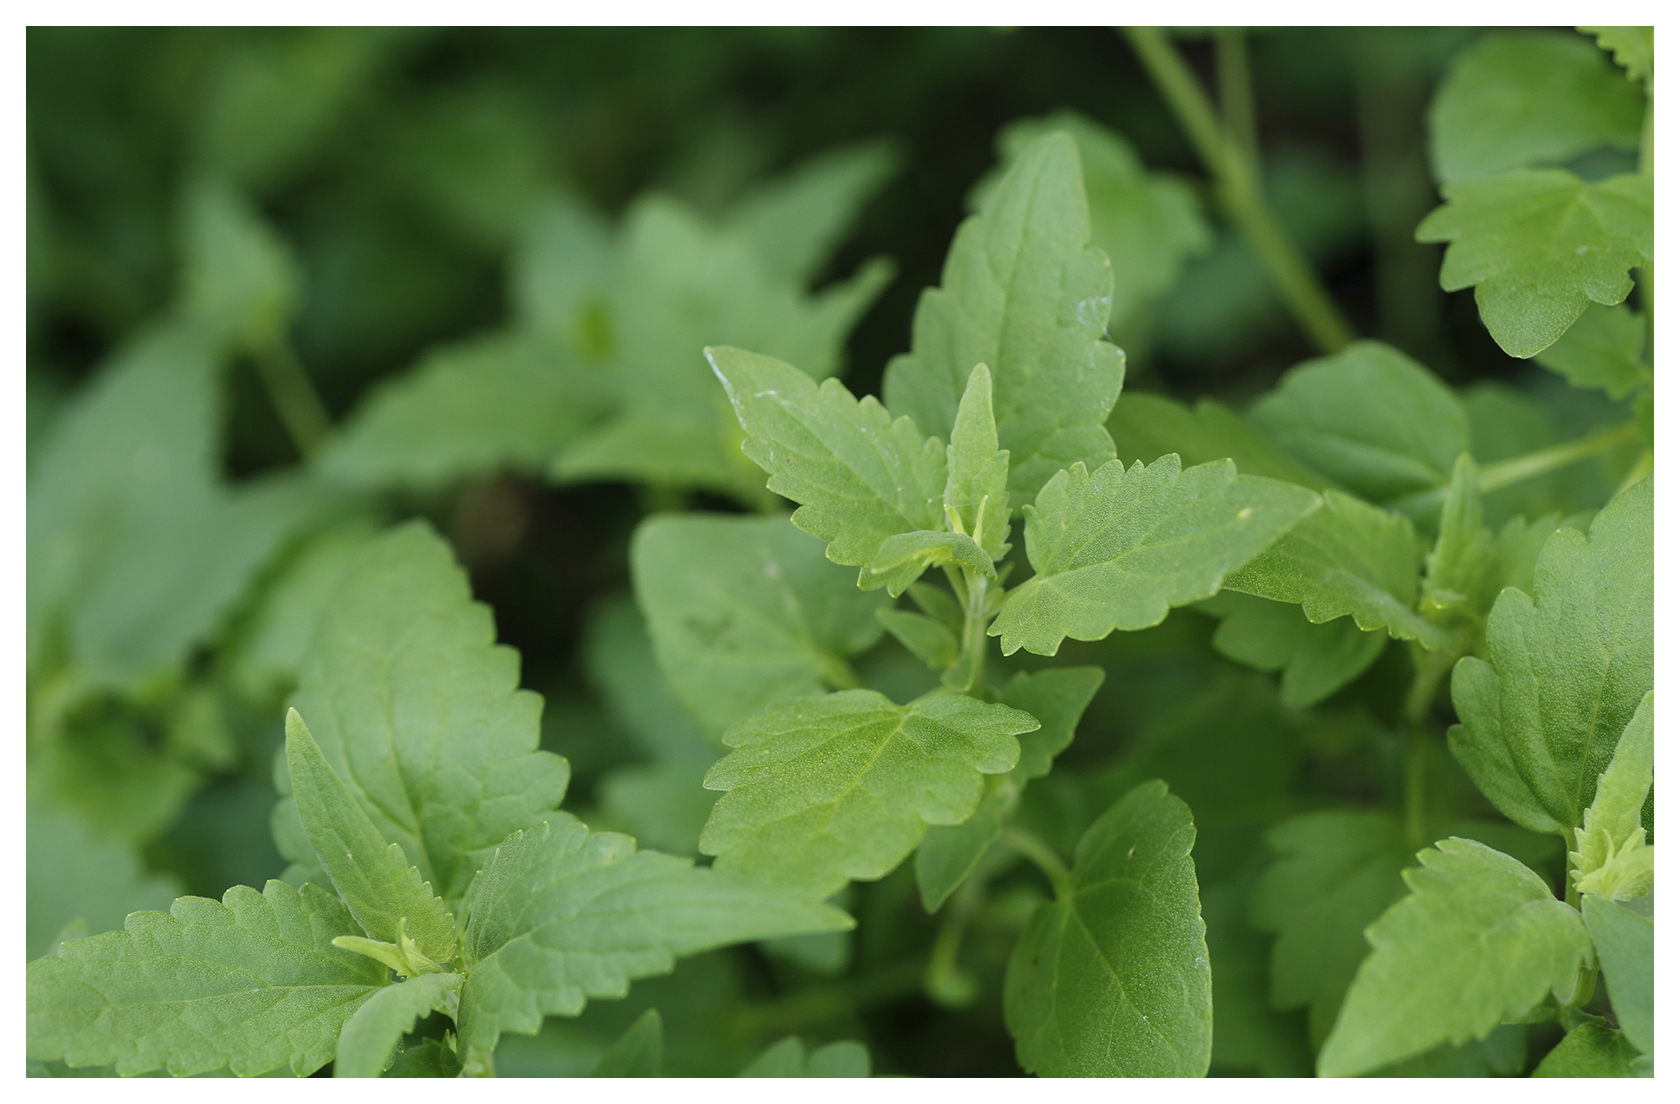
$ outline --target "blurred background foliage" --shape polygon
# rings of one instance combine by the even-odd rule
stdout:
[[[28,35],[27,417],[30,464],[29,956],[45,953],[64,932],[113,928],[127,911],[280,873],[268,826],[280,711],[315,615],[367,536],[400,517],[427,516],[448,536],[545,707],[544,743],[573,762],[572,810],[672,851],[689,850],[713,796],[695,785],[716,746],[665,685],[631,594],[629,535],[651,510],[776,508],[730,440],[699,346],[748,342],[873,394],[961,220],[1006,155],[1049,126],[1073,129],[1085,159],[1096,243],[1112,253],[1117,289],[1110,329],[1128,354],[1127,391],[1245,407],[1315,349],[1285,309],[1249,243],[1218,214],[1202,167],[1128,45],[1110,29],[571,29],[465,30],[32,28]],[[1217,622],[1185,609],[1156,629],[1063,650],[1109,674],[1060,770],[1033,787],[1021,816],[1065,850],[1100,810],[1140,778],[1162,777],[1192,805],[1216,988],[1215,1072],[1293,1074],[1311,1069],[1306,1010],[1274,1011],[1265,993],[1269,935],[1250,923],[1247,901],[1264,862],[1263,830],[1293,812],[1380,803],[1396,786],[1391,723],[1408,671],[1392,647],[1351,687],[1310,711],[1281,701],[1276,679],[1232,664],[1209,643]],[[1251,89],[1247,127],[1273,210],[1357,333],[1387,340],[1466,392],[1486,460],[1534,449],[1601,416],[1592,397],[1499,352],[1469,296],[1438,290],[1439,247],[1415,245],[1412,230],[1436,201],[1424,130],[1430,95],[1473,29],[1302,29],[1180,33],[1179,46],[1210,88]],[[851,889],[857,934],[716,952],[503,1048],[503,1073],[582,1073],[645,1007],[664,1015],[668,1072],[731,1072],[781,1034],[865,1041],[879,1073],[1016,1074],[997,1001],[1007,949],[1042,890],[1019,871],[964,920],[962,966],[923,967],[941,925],[921,912],[907,866],[881,882]],[[890,638],[855,661],[868,686],[915,694],[925,673]],[[1598,472],[1576,468],[1536,507],[1597,505],[1606,492]],[[1444,816],[1476,809],[1443,751]],[[1512,1064],[1504,1036],[1456,1062],[1485,1071]]]

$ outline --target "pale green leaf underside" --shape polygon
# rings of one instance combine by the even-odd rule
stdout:
[[[872,396],[857,400],[837,381],[825,381],[820,387],[808,375],[781,361],[736,349],[712,348],[706,351],[748,437],[742,451],[769,474],[768,489],[802,504],[792,517],[797,526],[829,542],[828,557],[838,563],[864,568],[873,561],[883,542],[895,534],[947,528],[942,506],[947,475],[945,449],[907,418],[893,419]]]
[[[1562,375],[1575,387],[1603,389],[1614,399],[1621,399],[1636,389],[1651,384],[1652,372],[1642,359],[1646,335],[1645,321],[1624,303],[1611,307],[1589,305],[1557,342],[1535,356],[1537,363]]]
[[[713,869],[695,867],[686,859],[636,849],[634,839],[614,833],[591,833],[579,820],[556,812],[540,825],[509,838],[495,851],[474,888],[464,946],[472,968],[461,994],[460,1026],[462,1046],[491,1050],[502,1032],[535,1033],[544,1015],[579,1015],[588,999],[623,998],[631,980],[670,972],[677,957],[739,942],[851,927],[850,918],[836,909],[791,895],[780,888]]]
[[[333,937],[360,933],[347,910],[325,890],[270,881],[263,892],[241,886],[228,890],[221,903],[197,897],[178,898],[169,913],[141,912],[129,916],[126,930],[64,944],[60,955],[30,962],[28,973],[28,1055],[41,1060],[61,1059],[72,1065],[113,1065],[125,1076],[163,1068],[180,1077],[227,1067],[240,1076],[253,1076],[287,1065],[299,1076],[307,1076],[332,1059],[341,1028],[359,1006],[389,981],[389,970],[372,960],[332,946]]]
[[[738,1077],[771,1077],[780,1078],[803,1077],[870,1077],[871,1064],[867,1048],[859,1042],[848,1040],[840,1041],[809,1049],[798,1037],[789,1036],[771,1045],[739,1072]]]
[[[1550,991],[1565,1001],[1574,993],[1578,968],[1593,961],[1593,947],[1579,913],[1559,900],[1533,871],[1509,856],[1478,843],[1452,837],[1418,854],[1422,865],[1404,874],[1411,893],[1367,929],[1373,951],[1361,965],[1333,1030],[1318,1058],[1321,1076],[1353,1076],[1420,1053],[1442,1042],[1460,1043],[1489,1034],[1504,1018],[1525,1014]]]
[[[1090,228],[1077,146],[1068,135],[1049,134],[1022,152],[976,214],[960,226],[948,252],[940,287],[924,291],[913,322],[912,350],[889,363],[884,384],[888,409],[913,419],[923,432],[949,438],[970,373],[981,362],[991,368],[999,444],[1011,454],[1010,488],[1021,497],[1033,495],[1054,472],[1076,461],[1095,467],[1113,457],[1113,446],[1103,424],[1122,385],[1125,355],[1104,340],[1113,279],[1108,259],[1090,244]]]
[[[1578,826],[1626,725],[1653,684],[1653,485],[1649,476],[1620,495],[1593,520],[1588,536],[1568,528],[1557,529],[1546,541],[1534,571],[1534,597],[1508,587],[1495,602],[1487,623],[1487,662],[1472,656],[1460,660],[1454,671],[1451,695],[1461,723],[1448,733],[1452,751],[1482,791],[1511,819],[1538,832],[1562,832]]]
[[[1385,633],[1364,631],[1349,617],[1314,625],[1294,604],[1257,598],[1232,591],[1217,596],[1204,607],[1221,619],[1211,643],[1220,654],[1261,671],[1281,671],[1280,692],[1285,704],[1299,709],[1317,704],[1362,674],[1382,652],[1389,639]]]
[[[1414,528],[1408,519],[1334,490],[1324,492],[1322,508],[1302,520],[1281,539],[1223,580],[1226,588],[1278,601],[1300,604],[1308,619],[1316,624],[1350,615],[1361,630],[1386,629],[1392,638],[1417,640],[1431,648],[1455,647],[1458,638],[1423,618],[1415,609],[1421,559]]]
[[[1021,711],[956,694],[937,694],[901,708],[874,691],[853,690],[777,703],[731,729],[724,741],[737,750],[715,765],[706,777],[707,788],[728,791],[714,809],[701,840],[702,851],[716,856],[719,870],[736,870],[824,897],[849,881],[884,877],[919,843],[929,825],[956,825],[969,817],[981,797],[982,775],[1008,772],[1019,759],[1018,735],[1038,729],[1039,722]]]
[[[298,812],[315,852],[352,915],[373,940],[397,945],[403,936],[413,940],[421,953],[437,963],[453,958],[456,940],[455,920],[396,843],[387,844],[346,786],[327,763],[298,712],[290,710],[286,722],[286,753]]]
[[[1606,986],[1623,1033],[1646,1054],[1654,1053],[1654,919],[1601,897],[1587,896],[1582,899],[1582,913],[1602,967]]]
[[[1449,242],[1439,279],[1443,290],[1453,291],[1474,285],[1482,320],[1502,350],[1515,357],[1532,357],[1562,337],[1591,302],[1610,307],[1622,301],[1633,286],[1628,270],[1650,261],[1653,255],[1653,180],[1649,175],[1621,174],[1590,185],[1564,170],[1519,170],[1443,187],[1446,205],[1433,211],[1418,227],[1417,238],[1423,242]]]
[[[630,558],[633,583],[659,662],[672,689],[711,736],[718,736],[730,725],[775,700],[811,694],[845,682],[842,658],[869,648],[881,635],[875,612],[886,605],[885,595],[859,591],[852,573],[824,558],[822,544],[779,517],[761,518],[688,514],[655,516],[641,523],[632,539]]]
[[[451,1012],[462,981],[461,975],[450,973],[427,973],[383,989],[361,1005],[345,1024],[338,1039],[333,1070],[334,1077],[377,1077],[387,1066],[394,1050],[404,1034],[412,1030],[417,1020],[431,1011]]]
[[[1043,904],[1016,945],[1005,980],[1004,1014],[1024,1070],[1044,1076],[1203,1076],[1209,1067],[1212,1041],[1211,977],[1191,849],[1196,835],[1189,808],[1157,780],[1138,785],[1093,824],[1078,844],[1072,874],[1072,897]]]
[[[397,844],[448,904],[458,902],[484,859],[511,832],[534,822],[559,804],[570,772],[564,759],[538,749],[541,698],[519,688],[519,658],[512,649],[496,646],[490,610],[472,601],[467,581],[447,545],[422,522],[402,525],[372,543],[321,620],[292,705],[306,718],[325,758],[354,795],[383,839]]]
[[[1054,655],[1064,637],[1094,641],[1117,629],[1131,631],[1160,623],[1169,608],[1212,597],[1229,571],[1245,563],[1317,506],[1317,496],[1300,486],[1239,474],[1229,459],[1181,470],[1177,454],[1169,454],[1146,467],[1111,462],[1089,475],[1082,463],[1051,478],[1026,514],[1025,532],[1028,556],[1038,573],[1013,591],[989,632],[1000,636],[1006,656],[1023,647],[1037,654]]]

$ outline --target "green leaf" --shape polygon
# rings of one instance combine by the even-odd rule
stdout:
[[[1646,335],[1645,320],[1622,303],[1612,307],[1588,306],[1556,342],[1535,356],[1537,363],[1562,375],[1575,387],[1602,389],[1614,399],[1622,399],[1636,389],[1652,385],[1652,372],[1642,358]]]
[[[1187,259],[1206,253],[1212,245],[1212,235],[1195,192],[1186,182],[1166,173],[1148,173],[1130,143],[1118,133],[1074,111],[1062,110],[1041,118],[1016,120],[1000,130],[996,143],[1000,158],[1012,163],[1042,137],[1060,130],[1072,137],[1078,148],[1090,213],[1090,241],[1112,261],[1114,280],[1108,324],[1112,330],[1132,322],[1146,305],[1174,287]],[[977,186],[975,192],[986,197],[1002,178],[1002,171]]]
[[[1240,475],[1229,460],[1181,470],[1178,457],[1171,453],[1146,467],[1112,461],[1090,475],[1081,463],[1051,479],[1025,514],[1026,551],[1038,574],[1013,590],[989,632],[1000,636],[1006,656],[1023,647],[1037,654],[1054,655],[1063,637],[1097,641],[1117,629],[1131,631],[1160,623],[1169,608],[1212,597],[1229,571],[1245,563],[1317,506],[1314,493],[1282,482]]]
[[[924,530],[893,535],[885,539],[873,559],[860,575],[859,586],[884,587],[895,598],[931,566],[958,565],[966,572],[985,578],[996,578],[992,558],[970,537],[956,532]]]
[[[505,836],[552,811],[565,793],[569,772],[565,759],[538,750],[541,698],[518,688],[518,653],[495,645],[490,610],[472,601],[467,581],[446,544],[421,522],[397,527],[372,543],[323,618],[291,705],[313,722],[311,730],[326,760],[355,797],[384,841],[397,844],[449,906],[457,904],[477,871]]]
[[[1487,626],[1488,661],[1465,656],[1454,669],[1451,696],[1461,722],[1447,733],[1452,752],[1485,795],[1509,818],[1535,831],[1562,833],[1579,825],[1618,741],[1653,682],[1653,574],[1652,483],[1649,476],[1617,497],[1594,519],[1588,535],[1563,527],[1548,537],[1534,571],[1534,597],[1508,587],[1494,604]]]
[[[1425,619],[1415,611],[1421,557],[1414,528],[1407,518],[1329,489],[1323,495],[1323,507],[1302,520],[1279,541],[1224,578],[1226,588],[1280,602],[1299,603],[1310,622],[1317,624],[1350,615],[1359,628],[1367,632],[1385,628],[1396,639],[1417,640],[1427,648],[1455,648],[1459,638]]]
[[[778,278],[799,283],[807,282],[820,271],[872,195],[899,170],[900,159],[892,145],[881,140],[830,149],[809,158],[777,177],[754,188],[734,204],[726,220],[733,233],[746,240],[770,272]]]
[[[1271,1006],[1268,990],[1270,938],[1247,921],[1247,903],[1253,885],[1250,877],[1210,887],[1205,876],[1199,874],[1201,911],[1207,926],[1206,938],[1213,984],[1213,1023],[1212,1071],[1217,1075],[1238,1073],[1274,1077],[1304,1077],[1312,1072],[1312,1054],[1297,1014],[1279,1012]]]
[[[1442,1042],[1461,1043],[1486,1036],[1506,1018],[1525,1014],[1550,991],[1562,1002],[1573,996],[1580,968],[1593,962],[1593,948],[1578,912],[1557,899],[1541,879],[1517,860],[1478,843],[1453,837],[1419,853],[1420,866],[1404,873],[1411,894],[1383,914],[1366,932],[1373,951],[1361,965],[1317,1064],[1320,1076],[1352,1076],[1421,1053]]]
[[[871,1068],[868,1050],[863,1044],[848,1040],[831,1043],[808,1050],[802,1040],[791,1035],[768,1047],[736,1076],[785,1078],[792,1077],[869,1077]]]
[[[1030,672],[1017,672],[1001,690],[998,698],[1003,704],[1030,714],[1040,722],[1040,728],[1018,736],[1021,748],[1020,759],[1010,775],[1018,785],[1049,774],[1054,758],[1070,745],[1081,717],[1106,678],[1103,668],[1086,666],[1051,668]]]
[[[1275,447],[1247,421],[1212,399],[1200,399],[1193,410],[1171,399],[1152,394],[1125,392],[1119,397],[1106,424],[1117,447],[1117,459],[1129,464],[1140,461],[1146,464],[1170,452],[1178,453],[1185,467],[1221,459],[1232,459],[1241,473],[1283,480],[1318,490],[1338,485],[1308,468]]]
[[[1079,841],[1069,887],[1038,909],[1012,953],[1005,981],[1004,1012],[1023,1069],[1044,1076],[1201,1076],[1209,1069],[1212,1035],[1211,980],[1191,849],[1196,835],[1189,808],[1156,780],[1137,786],[1098,819]]]
[[[1560,339],[1591,302],[1608,307],[1620,303],[1633,287],[1628,271],[1652,260],[1653,252],[1653,182],[1646,174],[1621,174],[1590,185],[1562,170],[1514,170],[1497,176],[1445,186],[1441,192],[1448,202],[1425,218],[1416,231],[1418,242],[1449,242],[1439,279],[1442,289],[1453,292],[1473,285],[1482,320],[1497,343],[1512,357],[1532,357]]]
[[[1333,478],[1336,484],[1377,503],[1447,483],[1456,458],[1470,447],[1468,418],[1459,399],[1432,372],[1388,345],[1361,340],[1332,356],[1309,360],[1289,371],[1276,389],[1252,408],[1248,419],[1271,443],[1303,465]]]
[[[894,421],[872,396],[857,400],[837,381],[826,381],[819,387],[809,376],[781,361],[736,349],[713,348],[706,351],[748,437],[742,451],[769,474],[768,489],[802,504],[793,516],[794,525],[830,543],[827,556],[836,563],[865,567],[873,562],[883,543],[894,534],[946,529],[941,508],[947,476],[945,451],[935,439],[927,438],[907,416]],[[859,586],[885,585],[861,571]]]
[[[603,821],[610,819],[610,827],[625,830],[649,848],[680,855],[699,855],[699,839],[718,797],[702,785],[710,761],[708,757],[669,759],[615,769],[602,776],[595,786]]]
[[[1436,542],[1425,562],[1421,609],[1440,624],[1467,618],[1479,623],[1488,608],[1481,602],[1496,551],[1492,534],[1483,528],[1478,468],[1468,453],[1459,455],[1442,505]]]
[[[302,822],[322,864],[349,910],[370,937],[406,950],[406,940],[412,939],[419,952],[434,963],[444,963],[454,957],[456,935],[454,919],[396,842],[387,844],[344,783],[328,764],[296,709],[288,711],[286,722],[286,752],[294,796]]]
[[[658,1009],[650,1008],[636,1019],[603,1055],[591,1072],[592,1077],[657,1077],[661,1075],[663,1047],[663,1024]]]
[[[26,799],[26,871],[25,890],[27,954],[31,957],[52,953],[61,933],[71,922],[82,921],[82,935],[98,934],[121,926],[129,912],[167,908],[180,891],[173,876],[147,871],[135,849],[125,843],[95,835],[83,820],[31,792]]]
[[[1260,599],[1232,591],[1219,594],[1199,608],[1221,619],[1211,641],[1216,652],[1260,671],[1282,671],[1280,691],[1284,704],[1297,708],[1314,706],[1355,679],[1373,664],[1389,642],[1386,634],[1363,631],[1350,617],[1314,625],[1300,608],[1288,603]]]
[[[1583,826],[1574,830],[1578,850],[1570,855],[1577,887],[1584,894],[1598,894],[1615,901],[1645,896],[1652,888],[1652,859],[1640,817],[1653,783],[1654,726],[1652,702],[1654,692],[1647,692],[1620,738],[1610,764],[1600,776],[1592,805],[1586,810]]]
[[[1599,48],[1611,52],[1616,64],[1625,69],[1628,80],[1639,80],[1648,95],[1651,91],[1654,68],[1653,27],[1578,27],[1581,32],[1594,35]]]
[[[858,591],[850,573],[825,559],[821,543],[798,531],[782,517],[755,518],[690,514],[654,516],[643,521],[631,540],[631,578],[661,667],[672,689],[712,737],[773,701],[856,684],[844,658],[871,647],[881,634],[875,615],[887,605],[885,595]]]
[[[1114,456],[1113,445],[1103,425],[1124,379],[1124,354],[1103,339],[1114,277],[1107,258],[1092,246],[1078,148],[1067,134],[1052,134],[1023,150],[978,212],[959,227],[946,258],[941,287],[924,291],[914,319],[911,352],[895,358],[887,367],[884,384],[887,408],[912,418],[922,431],[949,438],[966,384],[976,363],[990,366],[999,444],[1011,454],[1010,489],[1023,497],[1032,495],[1058,470],[1078,461],[1095,468]]]
[[[203,328],[219,346],[250,350],[262,349],[280,339],[300,297],[301,272],[288,247],[243,196],[220,180],[198,180],[188,189],[183,210],[184,265],[178,312]]]
[[[876,611],[876,617],[883,627],[909,651],[933,670],[944,670],[956,663],[958,656],[958,639],[943,623],[925,615],[899,609],[881,608]]]
[[[338,1038],[333,1071],[333,1077],[377,1077],[390,1065],[393,1054],[404,1034],[410,1032],[419,1018],[432,1011],[452,1013],[457,1005],[462,976],[452,973],[426,973],[380,990],[358,1008],[345,1024]]]
[[[635,849],[635,840],[613,833],[591,833],[581,822],[561,812],[532,828],[512,835],[496,849],[474,886],[464,940],[467,959],[476,962],[462,990],[459,1022],[462,1047],[489,1052],[503,1031],[535,1034],[544,1015],[578,1016],[588,999],[623,998],[632,980],[670,972],[677,956],[772,936],[849,928],[851,918],[834,909],[722,871],[693,867],[689,860]]]
[[[717,856],[717,869],[742,871],[823,898],[849,881],[883,877],[916,847],[929,825],[956,825],[969,818],[980,799],[983,775],[1006,773],[1019,758],[1018,735],[1038,729],[1039,722],[1021,711],[956,694],[937,693],[902,708],[874,691],[852,690],[777,703],[730,729],[723,741],[737,750],[716,764],[706,776],[706,788],[724,791],[701,838],[702,852]]]
[[[1602,54],[1580,36],[1549,31],[1490,32],[1458,55],[1430,106],[1431,161],[1438,181],[1451,182],[1483,177],[1509,169],[1561,163],[1605,145],[1632,150],[1638,143],[1644,105],[1643,96],[1608,65]]]
[[[1583,896],[1582,913],[1603,970],[1605,983],[1622,1032],[1645,1054],[1654,1054],[1654,920],[1603,897]]]
[[[325,478],[359,487],[429,490],[446,488],[466,478],[493,475],[505,468],[538,473],[583,430],[598,403],[578,370],[536,342],[511,331],[428,351],[416,368],[381,385],[356,411],[321,456],[318,469]]]
[[[1004,776],[992,776],[988,781],[988,791],[970,816],[959,825],[930,827],[915,853],[914,866],[917,887],[924,909],[930,914],[938,911],[945,901],[976,867],[1001,830],[1005,814],[1015,801],[1015,792],[1007,784],[1000,786],[993,781]]]
[[[1316,1046],[1333,1026],[1347,989],[1369,949],[1363,931],[1406,892],[1401,873],[1411,859],[1399,822],[1385,814],[1336,810],[1302,814],[1289,818],[1266,832],[1267,843],[1277,856],[1257,882],[1250,906],[1254,925],[1277,935],[1271,951],[1271,1001],[1278,1008],[1308,1007],[1310,1037]]]
[[[162,1068],[179,1077],[227,1067],[239,1076],[253,1076],[289,1064],[294,1075],[307,1076],[331,1060],[341,1027],[362,1003],[389,982],[389,970],[372,960],[332,946],[334,937],[359,931],[346,909],[328,892],[311,885],[299,890],[271,880],[262,892],[241,885],[228,890],[221,902],[195,897],[178,898],[169,913],[141,912],[130,915],[125,930],[63,944],[59,956],[37,959],[28,966],[28,1057],[43,1060],[61,1059],[72,1066],[113,1065],[125,1076]]]
[[[587,362],[599,362],[610,355],[613,343],[612,320],[608,299],[618,257],[614,232],[592,205],[572,191],[557,191],[537,201],[527,227],[512,256],[507,278],[516,326],[560,350],[565,350]]]
[[[1001,560],[1008,550],[1010,505],[1008,488],[1009,450],[999,450],[993,414],[991,375],[984,364],[977,364],[970,376],[960,403],[947,448],[947,481],[944,494],[944,506],[956,531],[974,539],[992,561]]]
[[[1608,1078],[1637,1076],[1633,1064],[1640,1053],[1623,1034],[1611,1028],[1600,1017],[1589,1017],[1575,1028],[1543,1058],[1531,1076],[1535,1077]]]

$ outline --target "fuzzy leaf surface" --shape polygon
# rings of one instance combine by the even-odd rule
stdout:
[[[887,408],[912,418],[922,431],[949,438],[970,373],[981,362],[990,367],[999,444],[1011,455],[1010,489],[1024,498],[1032,495],[1058,470],[1078,461],[1095,468],[1113,457],[1113,443],[1102,426],[1121,388],[1125,355],[1103,339],[1114,278],[1107,257],[1093,247],[1078,148],[1067,134],[1050,134],[1023,150],[977,212],[959,227],[946,259],[940,287],[924,291],[913,321],[912,350],[889,363],[884,383]]]
[[[1533,871],[1509,856],[1478,843],[1453,837],[1419,853],[1420,866],[1404,874],[1410,893],[1367,929],[1373,951],[1359,968],[1335,1026],[1320,1053],[1317,1067],[1321,1076],[1353,1076],[1423,1052],[1442,1042],[1460,1043],[1487,1035],[1506,1018],[1525,1014],[1550,992],[1567,1001],[1574,991],[1578,969],[1593,962],[1593,947],[1579,913],[1559,900]]]
[[[1487,626],[1488,661],[1466,656],[1454,669],[1451,695],[1461,723],[1448,732],[1451,750],[1482,791],[1506,816],[1535,831],[1564,832],[1579,825],[1618,741],[1653,682],[1653,488],[1649,476],[1617,497],[1595,518],[1587,535],[1562,527],[1547,539],[1534,570],[1534,597],[1509,587],[1495,601]]]
[[[292,704],[305,717],[326,761],[355,797],[383,839],[397,845],[443,899],[453,907],[489,854],[510,832],[535,822],[559,805],[570,774],[565,760],[538,749],[541,698],[519,688],[519,658],[513,650],[496,645],[490,610],[472,601],[467,581],[447,545],[422,522],[398,526],[371,544],[321,621]],[[288,853],[293,862],[313,858]]]
[[[1544,1077],[1597,1078],[1638,1076],[1633,1064],[1640,1054],[1624,1034],[1611,1028],[1600,1017],[1591,1017],[1576,1027],[1542,1059],[1531,1075],[1537,1078]]]
[[[1112,461],[1090,475],[1081,463],[1054,476],[1025,511],[1027,553],[1037,573],[1013,592],[988,632],[1000,636],[1006,656],[1023,647],[1036,654],[1054,655],[1063,637],[1097,641],[1116,629],[1130,631],[1158,624],[1170,608],[1213,596],[1229,571],[1248,561],[1318,505],[1317,496],[1300,486],[1239,474],[1229,460],[1182,469],[1175,453],[1146,466]]]
[[[390,982],[388,969],[370,959],[332,946],[333,938],[361,931],[333,895],[313,885],[299,890],[272,880],[261,893],[244,885],[229,889],[220,903],[204,898],[180,897],[169,913],[141,912],[130,916],[125,930],[63,944],[59,956],[36,959],[28,968],[28,1055],[41,1060],[61,1059],[73,1066],[114,1065],[125,1076],[162,1068],[180,1077],[227,1067],[239,1076],[254,1076],[288,1064],[295,1075],[307,1076],[332,1059],[342,1026],[361,1004]]]
[[[1044,1076],[1203,1076],[1209,1067],[1212,1041],[1211,977],[1191,850],[1196,834],[1189,808],[1158,781],[1139,784],[1094,823],[1078,843],[1072,873],[1071,895],[1041,905],[1012,953],[1005,981],[1004,1012],[1023,1069]]]
[[[956,825],[970,817],[981,796],[982,776],[1010,771],[1020,758],[1016,737],[1039,728],[1039,722],[1021,711],[956,694],[937,694],[902,707],[873,691],[853,690],[777,703],[726,732],[723,742],[736,749],[707,773],[706,787],[724,791],[701,838],[701,851],[717,856],[717,869],[736,870],[824,897],[849,881],[883,877],[916,847],[930,825]]]
[[[883,543],[893,535],[947,527],[941,507],[947,478],[945,449],[904,416],[895,421],[872,396],[857,400],[836,380],[819,385],[803,372],[781,361],[737,349],[713,348],[706,351],[747,435],[742,451],[769,474],[768,489],[802,504],[793,516],[794,524],[829,543],[828,557],[835,562],[863,568],[873,562]],[[859,585],[868,585],[868,572],[861,572]]]
[[[1532,357],[1560,339],[1591,302],[1608,307],[1620,303],[1633,287],[1628,271],[1652,260],[1653,252],[1653,177],[1624,173],[1589,185],[1565,170],[1518,170],[1443,187],[1446,204],[1426,217],[1416,230],[1419,242],[1449,242],[1439,282],[1447,292],[1473,286],[1483,322],[1502,349],[1513,357]]]
[[[1579,891],[1621,900],[1647,895],[1652,887],[1652,857],[1646,844],[1641,815],[1653,783],[1654,735],[1653,692],[1647,693],[1621,736],[1609,765],[1600,776],[1592,805],[1587,809],[1582,826],[1574,831],[1579,850],[1570,854]]]
[[[671,972],[677,957],[731,944],[776,936],[848,929],[852,923],[845,913],[759,882],[716,870],[694,867],[689,860],[637,849],[632,838],[614,833],[592,833],[577,819],[558,812],[532,829],[513,835],[494,851],[474,889],[464,943],[468,960],[475,962],[461,993],[459,1026],[462,1046],[490,1051],[503,1031],[535,1034],[545,1015],[578,1016],[588,1000],[622,998],[632,980]]]
[[[730,725],[778,699],[818,693],[827,686],[847,684],[843,658],[869,648],[881,636],[876,612],[888,605],[884,594],[859,590],[851,573],[827,560],[820,542],[792,527],[785,519],[686,514],[654,516],[642,522],[632,540],[630,559],[634,587],[662,670],[674,691],[710,735],[718,736]]]
[[[431,1011],[448,1012],[453,1006],[462,982],[461,976],[453,973],[427,973],[382,989],[360,1006],[344,1025],[337,1042],[333,1077],[376,1077],[388,1067],[394,1050],[404,1034],[412,1030],[417,1020]]]

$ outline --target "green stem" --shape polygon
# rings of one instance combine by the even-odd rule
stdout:
[[[1034,863],[1046,876],[1052,884],[1057,898],[1065,902],[1072,901],[1074,894],[1074,884],[1069,870],[1052,848],[1037,836],[1017,826],[1004,827],[999,836],[1000,841]]]
[[[316,453],[331,431],[331,420],[325,406],[288,341],[280,337],[262,349],[255,356],[255,365],[277,413],[301,458],[308,459]]]
[[[1428,713],[1442,679],[1456,661],[1457,655],[1444,651],[1427,651],[1413,644],[1414,677],[1403,706],[1401,722],[1405,751],[1403,802],[1405,835],[1413,852],[1429,844],[1427,828],[1427,785],[1430,733],[1427,726]]]
[[[964,570],[967,595],[963,632],[961,662],[965,665],[967,679],[962,691],[972,695],[984,684],[987,645],[985,609],[988,579],[974,575]]]
[[[1258,171],[1237,140],[1221,125],[1205,93],[1183,59],[1158,28],[1129,27],[1122,30],[1214,180],[1215,189],[1227,216],[1248,237],[1290,312],[1314,344],[1324,353],[1335,353],[1353,341],[1354,333],[1313,271],[1289,239],[1261,194]]]
[[[959,1008],[971,1005],[978,995],[978,984],[973,975],[961,967],[958,958],[964,935],[983,897],[985,878],[978,869],[964,881],[944,908],[940,928],[933,945],[924,979],[924,989],[931,1000],[947,1007]]]
[[[1214,34],[1215,60],[1220,102],[1223,111],[1227,132],[1253,165],[1258,162],[1259,148],[1251,73],[1244,29],[1239,27],[1218,29]]]
[[[1584,437],[1482,467],[1479,472],[1479,489],[1485,494],[1571,465],[1626,443],[1638,436],[1638,425],[1630,422],[1591,433]],[[1390,508],[1414,518],[1427,516],[1439,510],[1447,495],[1450,486],[1443,485],[1393,501]]]

